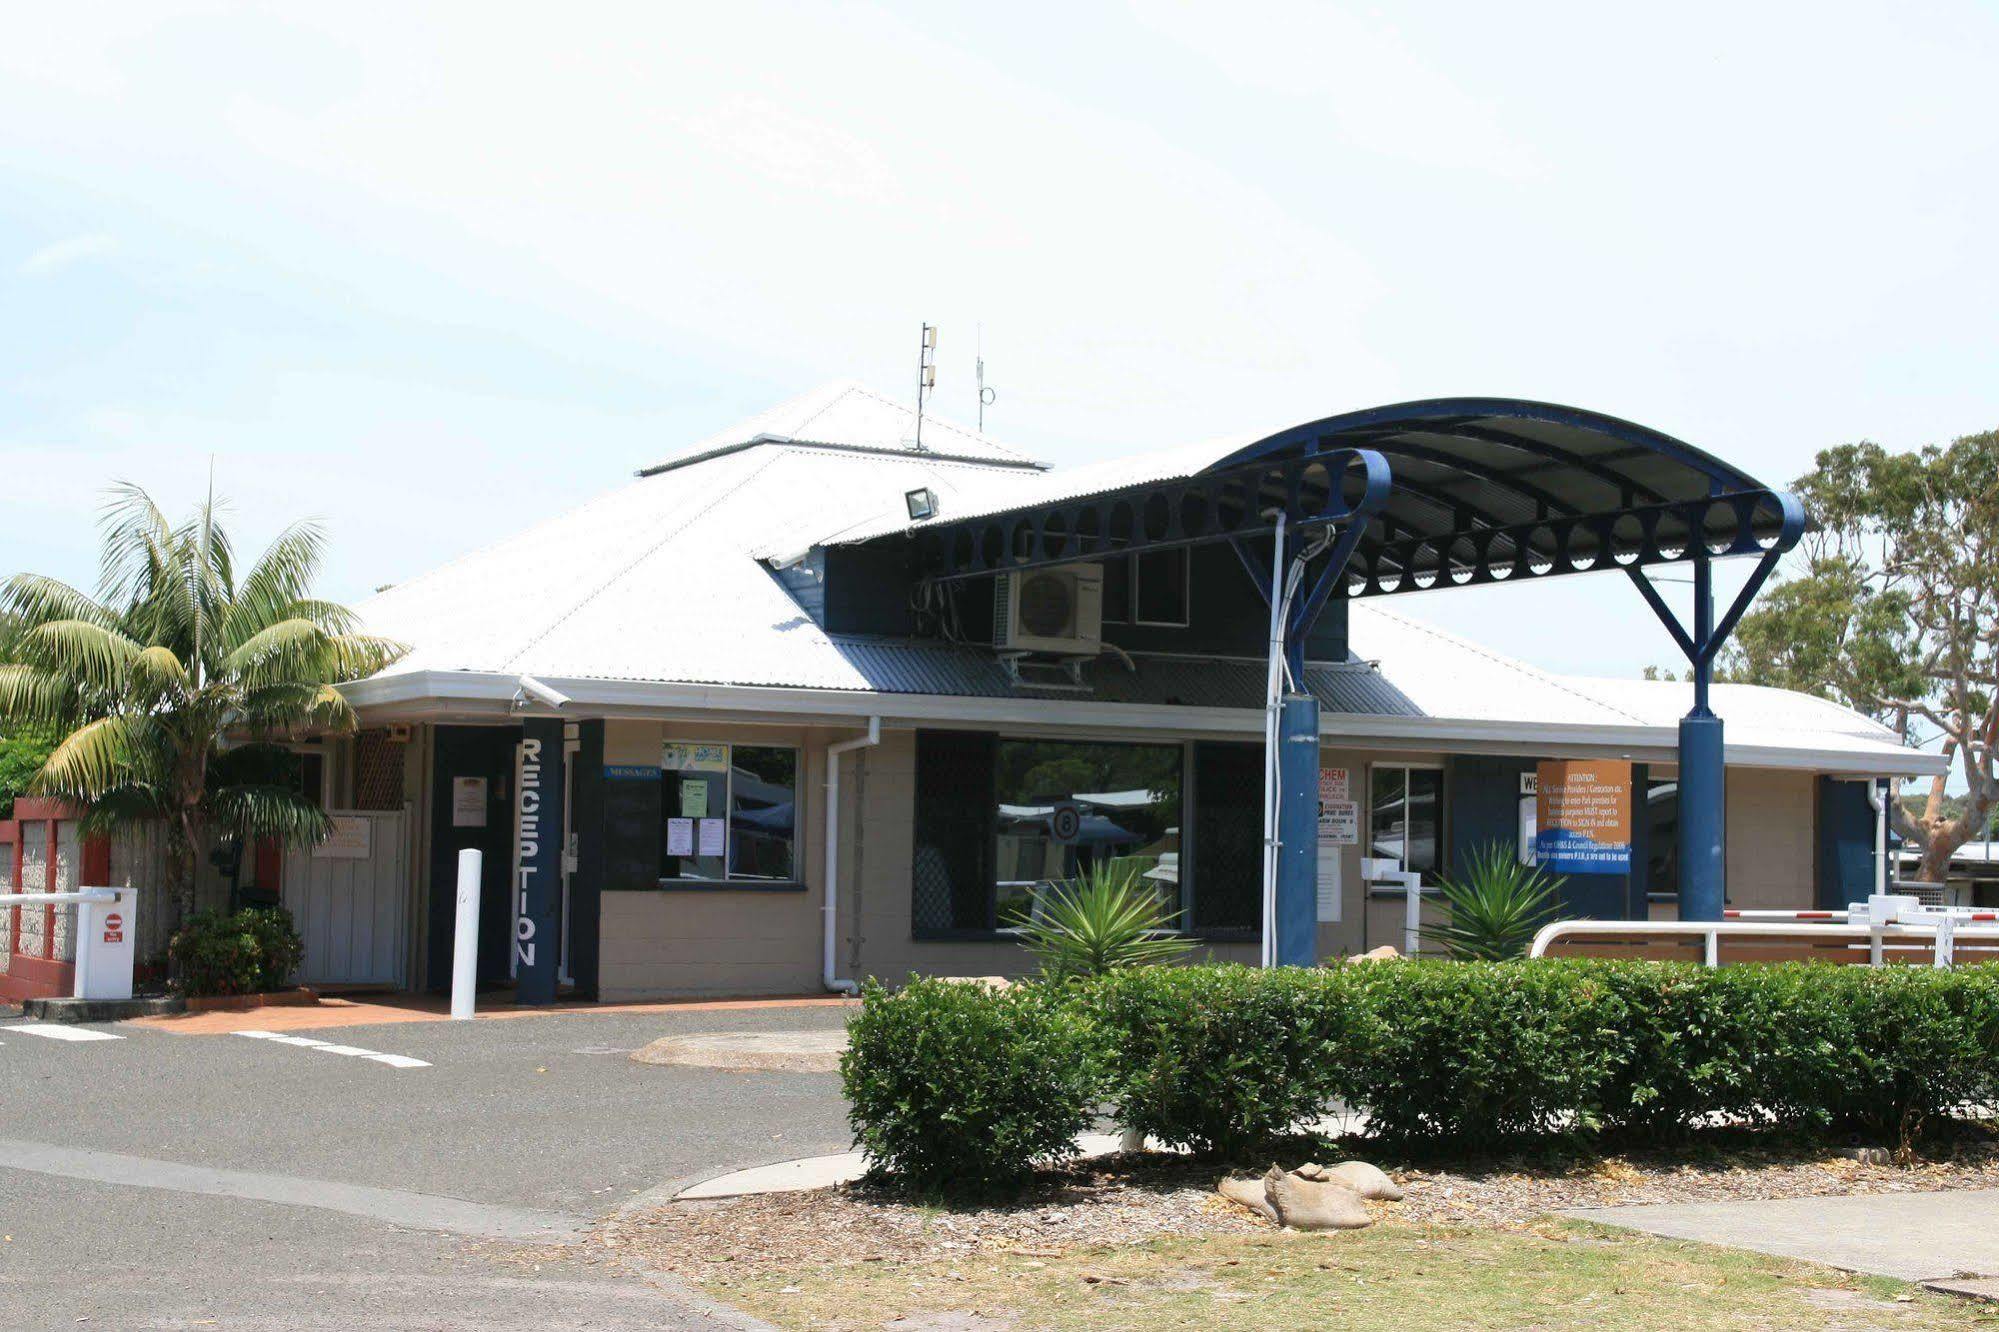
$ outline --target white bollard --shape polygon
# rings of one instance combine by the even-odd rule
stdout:
[[[473,1018],[477,971],[481,873],[483,856],[481,850],[468,848],[460,851],[458,862],[455,941],[454,946],[450,1017],[455,1020]]]

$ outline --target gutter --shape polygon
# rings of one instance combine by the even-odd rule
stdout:
[[[781,717],[787,724],[850,725],[873,719],[1009,728],[1031,733],[1078,727],[1139,736],[1161,733],[1247,740],[1258,736],[1262,720],[1259,709],[1110,703],[1043,697],[996,698],[875,692],[868,690],[636,681],[575,677],[536,681],[592,716],[699,720],[718,712],[742,712],[764,722]],[[1448,749],[1456,752],[1540,756],[1568,748],[1600,749],[1637,761],[1673,763],[1677,753],[1675,726],[1585,724],[1326,712],[1322,713],[1321,738],[1329,745]],[[461,671],[409,671],[342,686],[351,704],[387,720],[504,720],[522,683],[519,675]],[[1836,772],[1869,771],[1883,776],[1928,777],[1950,770],[1943,756],[1860,739],[1852,749],[1746,743],[1735,739],[1726,745],[1726,761],[1733,766]],[[1736,736],[1769,737],[1775,727],[1732,727]]]
[[[822,984],[827,991],[853,996],[860,987],[853,979],[837,977],[837,962],[839,859],[839,785],[840,759],[845,753],[879,745],[881,717],[871,715],[865,736],[830,744],[826,749],[825,812],[823,868],[824,888],[822,956]]]

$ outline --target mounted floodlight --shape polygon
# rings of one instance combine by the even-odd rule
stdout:
[[[909,518],[914,522],[927,520],[936,516],[939,511],[939,501],[935,492],[926,487],[909,490],[904,494]]]

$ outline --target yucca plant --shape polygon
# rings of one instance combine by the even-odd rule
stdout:
[[[1534,866],[1521,864],[1510,847],[1494,842],[1470,851],[1462,871],[1439,879],[1439,896],[1449,912],[1448,923],[1423,926],[1421,937],[1442,947],[1448,955],[1456,959],[1497,961],[1523,956],[1537,931],[1558,914],[1557,890],[1563,880]]]
[[[325,544],[323,531],[309,522],[290,526],[240,577],[212,495],[178,526],[170,522],[143,489],[116,486],[105,508],[99,594],[93,597],[51,577],[17,574],[0,591],[0,612],[11,620],[0,642],[0,728],[31,727],[60,737],[29,783],[29,790],[86,807],[86,829],[101,830],[129,821],[161,820],[168,847],[166,897],[181,915],[191,908],[196,854],[204,830],[310,845],[330,829],[326,815],[291,784],[294,761],[282,742],[307,733],[343,733],[354,728],[356,715],[336,686],[371,675],[403,655],[402,645],[359,633],[351,611],[311,594]]]
[[[1101,862],[1088,866],[1075,878],[1051,884],[1036,906],[1021,910],[1012,922],[1022,947],[1039,959],[1047,977],[1058,980],[1099,976],[1120,968],[1173,961],[1191,951],[1194,945],[1171,932],[1179,914],[1167,911],[1154,888],[1143,880],[1134,865]]]

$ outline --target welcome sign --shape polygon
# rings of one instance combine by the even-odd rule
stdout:
[[[1541,761],[1537,766],[1537,830],[1535,842],[1539,866],[1558,874],[1624,874],[1630,869],[1632,832],[1632,765],[1625,761]]]

